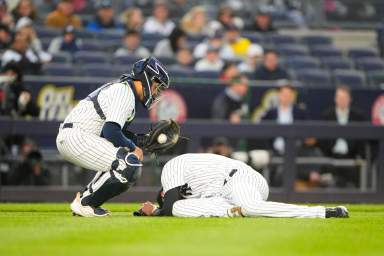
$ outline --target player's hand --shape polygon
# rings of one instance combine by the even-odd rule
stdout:
[[[144,157],[143,152],[144,151],[140,148],[138,147],[137,146],[133,152],[138,158],[142,163]]]
[[[153,204],[150,202],[148,201],[144,203],[141,209],[143,213],[147,216],[152,216],[157,207]]]

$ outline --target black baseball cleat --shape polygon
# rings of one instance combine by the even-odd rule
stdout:
[[[349,213],[346,207],[342,206],[336,206],[338,207],[330,208],[326,208],[326,212],[325,217],[328,218],[349,218]]]

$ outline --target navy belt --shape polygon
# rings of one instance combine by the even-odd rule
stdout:
[[[63,129],[68,128],[73,128],[73,123],[64,123],[62,127]]]

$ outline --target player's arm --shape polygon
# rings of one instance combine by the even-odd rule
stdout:
[[[131,151],[135,150],[136,146],[134,142],[130,139],[126,137],[123,133],[119,124],[115,122],[106,122],[103,127],[102,132],[102,136],[109,141],[116,147],[127,147]]]

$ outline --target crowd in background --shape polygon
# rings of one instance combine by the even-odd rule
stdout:
[[[99,1],[71,0],[45,1],[19,0],[12,8],[7,1],[0,0],[0,22],[1,82],[0,94],[1,114],[17,117],[38,117],[39,109],[23,81],[23,76],[27,74],[42,74],[43,67],[52,61],[55,54],[62,52],[73,54],[82,49],[83,42],[77,31],[88,31],[95,33],[111,30],[121,31],[124,35],[123,40],[113,53],[114,57],[131,56],[143,58],[152,54],[158,57],[173,58],[177,61],[168,67],[171,73],[179,71],[211,71],[220,72],[219,79],[228,83],[222,94],[212,101],[212,119],[227,119],[232,123],[238,123],[242,120],[250,118],[249,107],[246,100],[249,78],[259,80],[290,80],[290,73],[279,64],[279,55],[277,51],[266,48],[242,36],[241,31],[250,31],[262,33],[276,32],[270,13],[284,15],[301,29],[305,29],[307,25],[303,12],[302,1],[261,1],[262,5],[243,16],[238,16],[235,7],[244,1],[234,1],[229,5],[219,6],[216,16],[207,8],[192,1],[175,0],[169,1],[126,1],[126,8],[117,11],[113,1],[103,0]],[[49,183],[49,174],[41,164],[41,155],[35,146],[26,147],[31,144],[26,138],[18,141],[19,150],[23,163],[9,179],[9,184],[26,184],[43,185]],[[278,90],[278,105],[268,111],[262,119],[282,124],[291,124],[296,121],[309,119],[306,109],[295,103],[296,92],[289,82],[285,82]],[[323,119],[337,122],[341,126],[354,121],[365,121],[363,116],[351,104],[352,95],[347,85],[342,85],[335,90],[334,107],[324,111]],[[332,141],[318,141],[312,137],[302,142],[302,146],[309,148],[317,147],[321,149],[321,155],[354,158],[363,155],[360,144],[340,138]],[[36,30],[36,26],[44,26],[61,31],[61,35],[53,38],[45,48]],[[141,35],[155,33],[162,36],[152,51],[142,44]],[[284,138],[276,138],[266,146],[278,155],[284,154]],[[218,141],[215,145],[226,154],[230,152],[223,141]],[[197,44],[191,45],[188,38],[205,38]],[[308,180],[319,179],[314,173]],[[94,13],[84,19],[84,13]],[[356,178],[346,181],[356,184]]]

